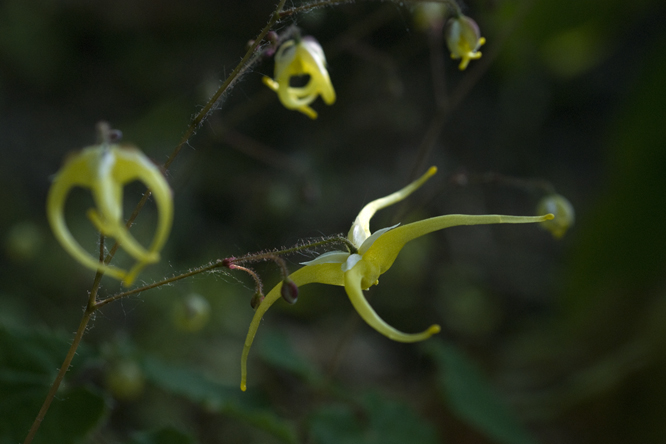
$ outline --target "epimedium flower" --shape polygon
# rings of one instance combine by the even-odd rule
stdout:
[[[459,66],[459,70],[465,70],[471,60],[478,59],[481,57],[482,53],[477,50],[486,42],[485,38],[480,36],[480,31],[478,26],[474,20],[461,14],[448,20],[446,24],[445,33],[447,45],[450,51],[452,59],[461,59]]]
[[[546,212],[554,214],[554,219],[543,222],[541,225],[546,230],[550,231],[554,238],[558,239],[562,238],[568,229],[575,224],[575,210],[569,200],[560,194],[554,193],[542,198],[537,205],[537,213]]]
[[[326,66],[326,60],[323,50],[317,41],[311,37],[305,37],[298,40],[289,40],[282,44],[275,55],[274,80],[266,76],[262,78],[263,83],[277,93],[281,102],[286,108],[302,112],[312,119],[317,119],[317,112],[309,106],[320,94],[327,105],[335,103],[336,97]],[[291,77],[310,76],[306,86],[298,87],[290,85]]]
[[[63,166],[55,176],[47,198],[47,211],[48,219],[55,236],[69,254],[86,267],[96,270],[123,281],[123,285],[130,286],[139,272],[148,264],[158,262],[160,258],[159,252],[167,240],[173,220],[173,206],[171,189],[159,168],[135,147],[105,143],[88,147],[68,158]],[[70,191],[77,186],[90,189],[96,208],[92,208],[87,211],[87,216],[96,228],[105,236],[113,237],[129,255],[138,262],[128,271],[104,263],[90,255],[76,240],[68,229],[64,215],[64,207]],[[136,180],[141,181],[152,191],[158,210],[158,220],[155,234],[150,245],[146,250],[130,233],[123,220],[123,185]]]
[[[348,239],[354,248],[350,251],[333,251],[325,253],[311,261],[303,263],[304,266],[290,275],[288,280],[298,286],[314,283],[343,286],[354,308],[365,322],[380,333],[395,341],[410,343],[424,340],[440,331],[440,325],[432,325],[423,332],[411,334],[402,332],[389,325],[379,317],[364,297],[363,291],[378,283],[379,276],[389,270],[401,250],[409,241],[432,232],[455,226],[468,225],[510,223],[535,223],[553,219],[552,213],[540,216],[472,215],[464,215],[454,214],[435,217],[400,226],[387,227],[371,233],[369,226],[370,220],[377,211],[401,201],[417,189],[437,171],[436,167],[431,167],[423,176],[402,189],[388,196],[372,201],[363,208],[354,221],[348,233]],[[246,391],[247,369],[247,357],[262,318],[271,305],[281,297],[283,281],[270,291],[256,309],[246,339],[241,361],[241,390]]]

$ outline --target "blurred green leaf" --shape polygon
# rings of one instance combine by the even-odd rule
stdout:
[[[364,396],[359,407],[341,404],[324,406],[315,411],[309,419],[309,429],[312,440],[318,444],[402,444],[408,442],[413,442],[421,444],[435,444],[439,442],[435,428],[422,418],[408,405],[382,396],[376,393],[371,393]]]
[[[438,367],[438,380],[440,388],[447,404],[458,417],[495,441],[508,444],[523,444],[535,442],[524,428],[512,414],[496,393],[488,380],[466,356],[453,346],[445,344],[435,339],[431,339],[424,344],[424,348],[434,359]]]
[[[193,437],[182,432],[174,428],[167,427],[165,428],[148,432],[143,432],[135,434],[129,442],[128,444],[194,444],[197,442]]]
[[[182,396],[204,407],[208,410],[227,414],[265,431],[286,443],[296,443],[296,435],[291,424],[281,419],[268,409],[265,403],[252,394],[242,392],[239,387],[225,385],[214,381],[198,371],[185,367],[169,364],[153,357],[145,356],[142,361],[146,380],[158,387],[170,393]]]
[[[58,334],[45,330],[26,332],[0,327],[0,443],[16,443],[24,439],[43,402],[69,347],[70,340]],[[106,413],[105,400],[101,395],[85,387],[77,387],[67,388],[67,378],[55,398],[35,438],[34,443],[70,444],[84,437],[98,425]],[[78,370],[83,360],[91,356],[91,350],[81,346],[73,364],[73,369]]]
[[[352,444],[363,443],[363,430],[359,420],[349,406],[343,405],[327,405],[316,410],[311,416],[309,420],[309,429],[312,442],[318,444]]]
[[[433,426],[422,418],[410,406],[386,398],[372,392],[364,398],[363,404],[368,413],[370,430],[367,442],[377,444],[402,444],[408,442],[424,444],[435,444],[439,442],[436,432]]]
[[[317,369],[306,359],[295,351],[291,345],[286,335],[277,331],[271,331],[262,335],[257,345],[259,355],[268,363],[274,367],[287,371],[313,384],[321,382],[322,376]]]

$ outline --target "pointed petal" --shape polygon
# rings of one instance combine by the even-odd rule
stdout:
[[[378,230],[365,240],[358,250],[358,254],[362,255],[370,248],[377,238],[378,238],[385,233],[399,226],[399,222],[398,224]]]
[[[339,263],[331,263],[329,264],[323,264],[306,266],[296,271],[289,276],[292,281],[299,287],[312,283],[318,283],[341,286],[344,285],[344,276]],[[246,391],[247,371],[247,359],[255,336],[263,316],[273,303],[281,298],[281,292],[282,282],[280,282],[268,293],[256,310],[250,325],[249,329],[245,342],[241,360],[241,390]]]
[[[362,262],[349,271],[345,273],[345,289],[350,300],[355,309],[365,322],[380,333],[395,341],[402,342],[417,342],[427,339],[434,334],[438,333],[441,329],[439,325],[432,325],[426,331],[415,334],[409,334],[401,332],[392,327],[379,317],[369,304],[363,294],[361,287],[361,283],[365,269]]]
[[[126,272],[116,267],[106,265],[89,255],[87,251],[78,243],[72,235],[67,226],[64,215],[64,208],[67,197],[73,186],[78,185],[88,186],[80,181],[80,165],[76,164],[71,164],[65,166],[56,177],[49,191],[47,199],[47,216],[53,232],[57,239],[68,253],[83,265],[91,269],[103,272],[117,279],[122,279],[126,276]]]
[[[369,221],[377,211],[386,207],[394,204],[404,199],[416,190],[428,179],[437,172],[437,168],[433,166],[422,176],[418,179],[402,189],[387,196],[373,201],[367,204],[361,211],[355,220],[349,232],[349,240],[353,242],[355,246],[361,246],[364,241],[370,236]]]
[[[515,224],[520,223],[533,223],[542,222],[553,218],[552,214],[541,216],[518,216],[496,215],[458,215],[454,214],[431,218],[401,226],[387,232],[378,238],[363,256],[363,259],[378,265],[382,274],[390,268],[400,251],[406,243],[416,238],[432,232],[455,226],[466,225],[496,224],[505,223]]]
[[[302,265],[314,265],[328,263],[334,263],[341,264],[346,261],[350,254],[349,252],[339,251],[330,251],[320,255],[316,258],[310,261],[299,263]]]

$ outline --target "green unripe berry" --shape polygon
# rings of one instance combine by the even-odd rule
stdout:
[[[173,322],[177,329],[186,332],[195,332],[201,330],[209,322],[211,309],[210,305],[206,298],[197,293],[191,293],[182,298],[174,305],[173,314]]]
[[[106,387],[116,399],[124,401],[131,401],[139,398],[143,392],[145,385],[144,375],[142,370],[138,363],[132,360],[121,360],[111,365],[107,370],[105,377],[105,383]]]

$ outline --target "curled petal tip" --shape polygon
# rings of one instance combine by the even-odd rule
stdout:
[[[544,216],[545,220],[553,220],[555,218],[554,214],[550,213]]]
[[[243,392],[244,392],[248,389],[247,388],[245,381],[243,381],[242,383],[241,381],[240,387]]]
[[[436,166],[431,166],[427,172],[426,175],[429,177],[437,173],[438,169]]]
[[[86,148],[68,159],[56,176],[47,197],[47,214],[53,231],[57,239],[70,254],[84,266],[123,281],[124,286],[131,285],[139,271],[147,264],[158,262],[160,258],[159,251],[168,237],[172,220],[172,200],[171,191],[164,177],[157,167],[136,148],[117,145],[109,145],[109,137],[118,138],[117,134],[106,137],[104,143]],[[139,262],[128,272],[101,262],[89,254],[71,235],[64,219],[64,207],[70,191],[77,186],[87,188],[92,192],[96,207],[88,210],[87,215],[94,227],[106,236],[113,237],[129,255]],[[158,207],[158,227],[151,246],[145,249],[128,231],[122,218],[122,190],[124,185],[135,180],[142,182],[153,191]]]
[[[434,324],[427,329],[427,333],[431,336],[440,332],[441,332],[441,328],[440,325],[436,324]]]

